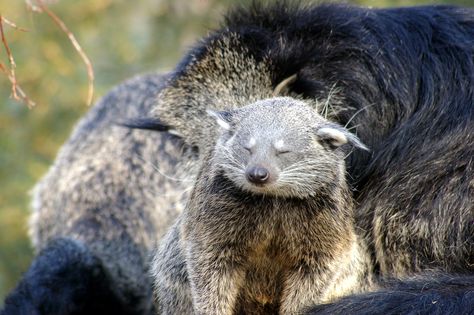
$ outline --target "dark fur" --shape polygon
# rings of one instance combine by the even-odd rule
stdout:
[[[114,286],[109,275],[100,261],[85,247],[74,241],[66,239],[59,239],[52,242],[38,254],[30,268],[16,288],[5,301],[5,307],[1,314],[19,314],[26,315],[47,314],[51,315],[82,314],[98,315],[103,314],[140,314],[133,311],[133,307],[136,302],[131,299],[127,301]]]
[[[159,101],[160,108],[154,112],[167,123],[173,125],[186,141],[202,146],[213,142],[215,137],[204,114],[205,108],[240,107],[243,99],[271,93],[271,88],[294,73],[298,76],[287,93],[307,99],[324,102],[333,86],[338,90],[339,106],[333,113],[333,119],[354,128],[359,138],[371,148],[371,154],[355,152],[347,163],[358,203],[356,214],[361,233],[371,246],[374,270],[381,278],[410,276],[426,270],[472,274],[474,270],[474,126],[474,10],[444,6],[389,9],[367,9],[343,5],[295,6],[281,4],[268,7],[256,5],[250,8],[235,10],[228,15],[224,27],[207,38],[184,58]],[[257,65],[264,64],[268,72],[254,72],[254,78],[268,75],[272,86],[253,89],[247,78],[253,78],[247,73],[235,73],[235,67],[218,63],[219,51],[228,51],[229,47],[238,57],[234,60],[253,60]],[[375,312],[396,313],[403,299],[400,294],[373,294],[374,299],[364,299],[367,309]],[[467,298],[456,299],[459,309],[468,309],[472,304],[473,281],[471,276],[465,278],[464,293]],[[440,301],[429,309],[441,313],[451,313],[454,295],[440,294]],[[220,82],[228,82],[226,90],[213,89],[205,80],[206,75],[212,75],[213,66]],[[349,300],[347,311],[365,313],[364,309],[351,308]],[[233,76],[241,77],[240,84],[249,87],[240,89]],[[454,285],[440,278],[439,282],[449,286]],[[401,287],[409,287],[416,282],[408,282]],[[427,297],[420,293],[420,302]],[[420,281],[430,285],[428,278]],[[225,46],[225,37],[231,45]]]
[[[215,147],[206,150],[202,166],[184,212],[169,234],[161,243],[152,267],[152,272],[155,277],[155,293],[160,314],[298,314],[306,307],[322,301],[330,301],[345,294],[364,291],[371,287],[372,281],[368,277],[369,262],[365,251],[356,238],[353,221],[353,202],[345,178],[345,160],[347,149],[340,146],[347,142],[354,146],[362,145],[349,131],[326,120],[303,103],[290,98],[276,98],[261,101],[216,118],[226,127]],[[268,168],[269,181],[260,186],[254,185],[245,174],[245,170],[256,165]],[[283,141],[286,152],[280,155],[276,150],[278,141]]]
[[[474,68],[473,64],[474,10],[446,6],[375,10],[339,5],[312,6],[300,8],[284,4],[270,7],[255,6],[230,13],[223,28],[202,41],[178,66],[167,86],[170,90],[182,83],[186,92],[179,95],[178,103],[160,97],[156,115],[166,120],[158,108],[173,115],[183,135],[196,134],[191,140],[206,141],[207,127],[205,108],[241,107],[247,98],[269,96],[277,84],[294,73],[299,74],[287,93],[298,94],[308,100],[326,100],[333,86],[338,87],[341,108],[332,116],[336,121],[354,127],[360,139],[372,149],[371,153],[353,152],[348,163],[357,202],[357,222],[363,235],[371,246],[374,270],[381,278],[415,274],[425,269],[437,269],[445,273],[466,273],[459,278],[435,276],[421,280],[402,282],[400,286],[370,295],[349,297],[328,308],[355,314],[377,313],[392,314],[408,311],[407,301],[415,303],[419,313],[437,312],[441,314],[472,311],[474,251],[473,166],[474,147],[473,122]],[[120,161],[131,164],[130,172],[145,180],[138,184],[126,178],[124,183],[92,186],[87,181],[81,184],[84,190],[71,190],[59,195],[53,180],[43,194],[56,196],[53,220],[41,219],[43,231],[50,231],[40,246],[45,249],[54,238],[71,235],[61,218],[75,212],[91,189],[95,192],[111,191],[109,197],[87,205],[85,217],[100,218],[98,209],[123,214],[133,213],[134,221],[128,216],[115,218],[113,228],[98,225],[96,231],[109,231],[131,235],[144,232],[151,236],[172,222],[152,223],[139,209],[155,209],[150,200],[141,205],[139,193],[159,188],[160,180],[153,177],[154,172],[131,159],[146,143],[156,151],[144,157],[157,164],[175,161],[179,155],[165,152],[167,140],[156,135],[139,136],[139,131],[113,135],[117,141],[109,143],[111,132],[107,127],[116,122],[145,114],[160,89],[157,76],[152,83],[147,77],[117,89],[85,118],[65,147],[52,171],[59,178],[70,173],[74,165],[87,168],[91,164],[76,160],[78,154],[92,156],[88,146],[95,141],[99,147],[109,145],[121,152],[130,152],[130,156],[100,155],[93,157],[106,165],[92,170],[98,184],[117,172],[110,166]],[[242,99],[235,99],[231,89],[227,95],[217,90],[205,90],[197,83],[206,81],[189,72],[191,66],[220,47],[218,39],[232,32],[239,36],[229,44],[244,60],[250,56],[257,61],[269,60],[269,87],[255,84],[242,91],[234,90]],[[131,288],[142,296],[139,309],[149,309],[151,294],[142,257],[146,256],[147,246],[117,238],[118,244],[131,244],[132,250],[104,252],[96,247],[97,241],[91,240],[85,242],[102,261],[113,281],[132,284]],[[243,76],[233,68],[221,70],[215,80],[226,82],[230,76]],[[423,303],[437,293],[440,298],[426,310]],[[43,301],[47,306],[56,301],[57,290]],[[408,300],[397,288],[416,293]],[[25,302],[24,295],[14,293],[7,303],[14,303],[14,296]],[[174,188],[158,189],[157,196]],[[433,288],[430,292],[420,290],[421,285]],[[78,230],[75,235],[86,236],[87,232]],[[313,313],[322,312],[323,307],[318,307]],[[81,198],[71,199],[75,192]],[[255,77],[258,73],[246,73]],[[145,284],[135,287],[136,282]],[[166,121],[171,126],[175,121]]]
[[[332,315],[355,314],[400,314],[461,315],[474,314],[474,289],[473,291],[474,276],[446,275],[433,274],[415,278],[406,282],[398,281],[391,281],[386,284],[389,288],[375,292],[346,297],[335,303],[327,305],[316,306],[307,314],[323,314]]]
[[[179,163],[187,149],[179,139],[167,133],[156,133],[125,128],[116,124],[138,117],[143,117],[152,107],[165,78],[161,75],[154,74],[134,78],[114,88],[81,120],[68,141],[62,148],[54,164],[35,189],[31,225],[32,240],[38,254],[18,285],[7,298],[2,315],[126,314],[133,315],[154,313],[151,282],[148,272],[149,251],[179,213],[178,205],[185,197],[185,182],[162,176],[162,172],[183,179],[187,169]]]
[[[158,119],[135,118],[134,118],[123,122],[119,122],[118,125],[121,126],[133,129],[151,130],[154,131],[160,132],[164,132],[169,131],[170,127],[164,124]]]

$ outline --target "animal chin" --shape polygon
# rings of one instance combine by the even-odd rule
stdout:
[[[268,183],[258,184],[256,183],[252,183],[246,180],[243,186],[244,189],[253,193],[262,194],[272,194],[273,189],[271,189],[271,187],[272,185]]]
[[[287,196],[287,192],[283,191],[277,186],[273,183],[256,184],[248,181],[245,181],[243,185],[242,186],[243,189],[249,192],[254,194],[270,196],[275,197],[285,197]]]
[[[287,187],[283,188],[278,186],[277,181],[272,181],[260,184],[251,182],[245,178],[238,176],[231,178],[231,179],[237,187],[244,191],[254,194],[259,195],[264,195],[274,197],[288,197],[293,196],[293,192],[288,190]]]

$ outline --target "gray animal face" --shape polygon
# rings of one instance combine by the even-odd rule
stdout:
[[[253,193],[276,196],[305,198],[316,194],[320,189],[328,187],[335,181],[344,180],[345,171],[344,152],[340,147],[349,142],[361,148],[365,148],[356,137],[343,128],[326,120],[303,102],[290,98],[273,98],[260,101],[231,112],[209,112],[214,117],[223,130],[217,144],[214,156],[216,168],[242,189]]]

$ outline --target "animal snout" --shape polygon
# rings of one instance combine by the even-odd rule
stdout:
[[[252,183],[257,184],[264,184],[268,181],[270,176],[269,172],[266,168],[257,166],[256,167],[252,167],[248,169],[247,168],[246,175],[247,179]]]

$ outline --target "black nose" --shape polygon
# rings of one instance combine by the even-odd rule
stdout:
[[[267,182],[269,178],[269,172],[266,168],[260,167],[256,166],[258,167],[253,167],[248,169],[246,172],[246,176],[249,181],[255,184],[263,184]]]

